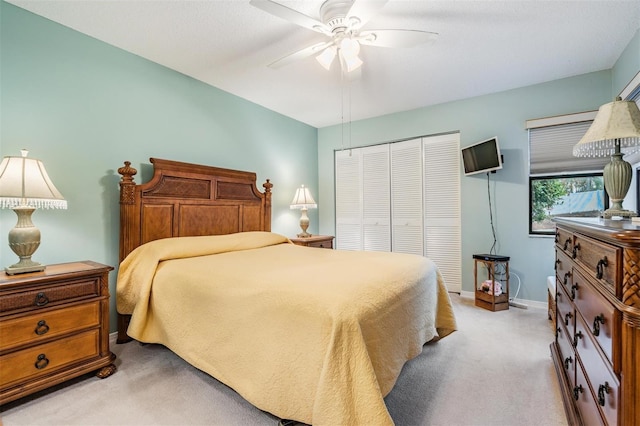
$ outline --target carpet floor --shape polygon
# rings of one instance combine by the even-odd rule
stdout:
[[[553,330],[544,310],[511,308],[507,311],[491,312],[474,306],[474,300],[451,294],[459,330],[441,341],[424,346],[422,354],[406,364],[395,387],[385,399],[390,413],[397,426],[465,426],[520,425],[551,426],[567,424],[549,349],[553,336]],[[211,425],[229,426],[264,425],[277,426],[279,419],[252,406],[231,389],[208,375],[192,367],[163,346],[132,343],[122,345],[112,344],[111,349],[117,356],[118,372],[104,380],[87,375],[0,407],[1,424],[5,426],[38,425]]]

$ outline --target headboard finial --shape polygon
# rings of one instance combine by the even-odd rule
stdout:
[[[129,165],[131,165],[131,161],[124,161],[125,166],[118,169],[118,173],[122,175],[121,180],[119,184],[121,189],[120,192],[120,204],[134,204],[134,192],[135,184],[133,176],[137,174],[137,170]]]
[[[271,193],[271,189],[273,186],[274,185],[270,183],[270,179],[266,179],[266,181],[267,182],[263,183],[263,187],[265,188],[265,192],[269,193],[270,191]]]

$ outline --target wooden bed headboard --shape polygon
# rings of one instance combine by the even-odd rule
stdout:
[[[217,235],[249,231],[271,231],[271,189],[273,185],[268,180],[263,184],[264,194],[257,189],[255,173],[159,159],[150,157],[154,170],[152,179],[142,184],[136,184],[133,177],[138,171],[131,167],[129,161],[125,161],[125,166],[118,169],[118,173],[122,175],[120,183],[120,262],[137,247],[147,242],[162,238],[184,236]]]

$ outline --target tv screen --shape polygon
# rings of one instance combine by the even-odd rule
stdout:
[[[502,168],[502,159],[497,138],[494,137],[461,149],[461,151],[464,171],[465,175],[471,175],[479,173],[485,173],[497,170]]]

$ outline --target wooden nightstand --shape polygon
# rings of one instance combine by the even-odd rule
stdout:
[[[324,248],[333,249],[333,241],[334,237],[332,236],[313,235],[313,236],[305,238],[289,238],[294,244],[302,246]]]
[[[108,275],[112,267],[89,261],[48,265],[44,271],[10,276],[0,271],[0,405],[95,370],[98,377],[105,378],[114,373],[116,368],[113,364],[115,357],[109,350],[109,296]]]

